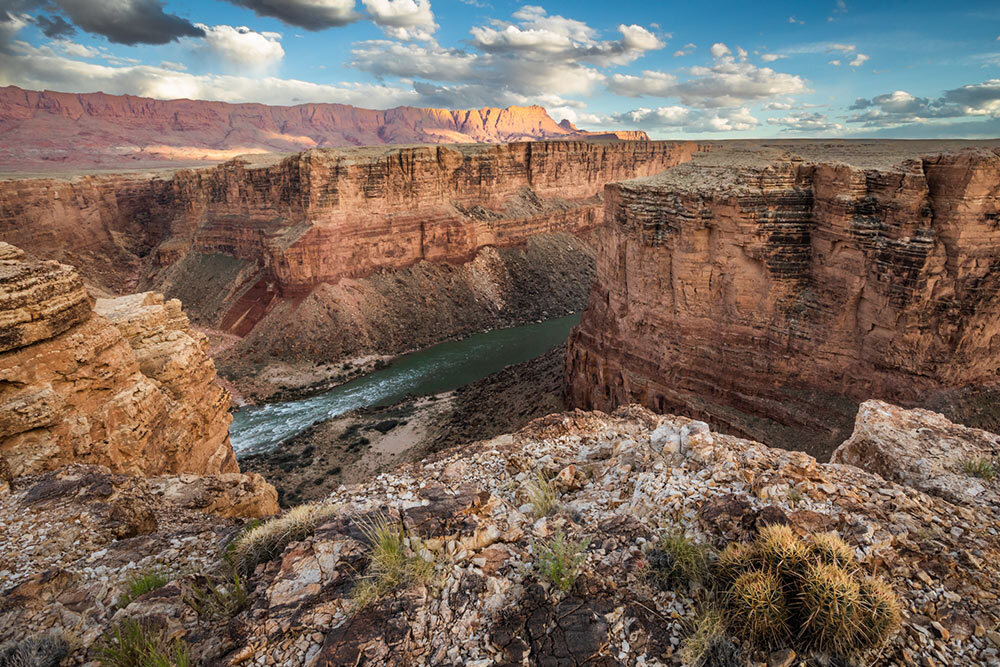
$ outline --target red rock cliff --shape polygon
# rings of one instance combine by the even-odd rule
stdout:
[[[26,259],[20,250],[0,242],[0,379],[0,453],[16,475],[40,472],[73,462],[104,464],[117,472],[148,475],[174,473],[214,474],[239,471],[229,440],[229,396],[215,381],[215,367],[206,354],[207,340],[191,330],[178,302],[150,292],[97,301],[94,311],[79,276],[69,266]]]
[[[569,123],[558,124],[539,106],[458,110],[406,107],[383,110],[364,109],[342,104],[305,104],[294,106],[275,106],[188,100],[165,100],[98,93],[79,94],[26,90],[11,86],[0,87],[0,171],[50,171],[99,166],[114,168],[172,163],[189,164],[221,161],[242,153],[291,152],[323,146],[474,142],[494,143],[525,140],[599,138],[648,139],[643,132],[590,132],[578,130]]]
[[[1000,151],[992,149],[924,157],[855,154],[831,149],[788,154],[770,150],[715,152],[657,176],[609,185],[605,193],[607,225],[599,232],[597,278],[582,322],[571,338],[566,372],[569,398],[574,406],[605,408],[635,400],[662,412],[677,412],[710,420],[720,428],[786,447],[826,453],[848,434],[859,400],[877,397],[907,405],[949,405],[973,423],[997,418],[988,393],[1000,366]]]

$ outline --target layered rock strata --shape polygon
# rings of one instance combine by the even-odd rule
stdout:
[[[333,361],[370,352],[393,353],[441,339],[581,309],[592,275],[591,252],[578,239],[603,222],[602,188],[609,181],[654,173],[689,159],[700,147],[693,143],[548,141],[530,143],[314,150],[288,157],[246,157],[209,169],[162,175],[94,175],[65,180],[45,179],[0,181],[0,238],[46,257],[77,265],[87,280],[114,294],[152,288],[181,300],[196,323],[243,337],[268,318],[255,341],[237,347],[234,355]]]
[[[644,131],[592,132],[579,130],[568,121],[556,122],[540,106],[454,110],[408,107],[377,111],[348,105],[315,103],[292,106],[273,106],[252,103],[240,104],[194,100],[165,100],[99,93],[80,94],[25,90],[14,86],[0,87],[0,171],[53,171],[100,166],[116,168],[162,164],[191,164],[223,161],[241,153],[290,152],[327,146],[467,142],[493,143],[529,140],[603,138],[647,140]]]
[[[0,358],[0,453],[15,475],[45,471],[68,463],[83,462],[105,465],[115,471],[139,474],[239,472],[228,438],[229,396],[216,382],[213,362],[206,356],[207,339],[191,330],[179,302],[151,292],[98,301],[93,311],[76,271],[65,265],[28,259],[14,247],[0,243],[0,321],[7,323]]]
[[[848,435],[858,402],[875,396],[909,406],[936,405],[964,423],[996,429],[996,409],[990,408],[1000,360],[1000,232],[1000,150],[980,149],[920,157],[908,146],[799,146],[717,151],[653,177],[609,185],[605,193],[607,223],[598,239],[597,277],[586,312],[570,343],[566,377],[570,402],[575,406],[605,408],[635,400],[661,412],[678,412],[709,420],[718,428],[785,447],[825,454]]]
[[[863,657],[866,665],[995,663],[1000,639],[993,628],[1000,611],[996,506],[954,503],[847,465],[820,464],[810,456],[710,432],[705,424],[630,407],[608,414],[578,412],[548,416],[516,434],[476,443],[358,485],[340,488],[326,499],[336,509],[310,532],[258,565],[246,580],[248,604],[232,618],[199,617],[186,601],[204,581],[197,569],[211,570],[231,523],[195,520],[171,543],[170,530],[183,530],[164,515],[156,534],[108,543],[103,531],[94,531],[67,555],[57,549],[37,548],[23,555],[0,550],[0,558],[17,558],[16,577],[0,602],[0,641],[70,629],[83,639],[74,657],[83,658],[92,642],[123,618],[143,619],[187,642],[196,662],[228,664],[334,665],[353,664],[522,664],[685,665],[679,650],[702,608],[703,596],[687,586],[651,586],[649,546],[663,531],[683,531],[693,541],[718,547],[752,538],[762,526],[781,522],[803,537],[834,530],[850,545],[862,571],[875,572],[895,590],[903,606],[903,628],[883,650]],[[374,571],[364,530],[377,515],[398,523],[435,572],[422,583],[402,583],[362,606],[355,593]],[[60,520],[38,489],[41,480],[25,479],[0,500],[0,541],[21,534],[39,535],[32,522]],[[540,550],[557,533],[582,546],[579,574],[566,592],[558,591],[537,567]],[[178,571],[170,583],[115,610],[126,583],[108,574],[115,572]],[[779,644],[773,656],[733,645],[734,663],[829,662],[829,656],[791,655]],[[537,519],[528,500],[532,481],[548,475],[559,502],[551,514]],[[911,438],[909,448],[887,450],[908,460],[921,457],[925,445]],[[905,423],[891,415],[872,432],[888,434]],[[925,435],[936,447],[937,429]]]

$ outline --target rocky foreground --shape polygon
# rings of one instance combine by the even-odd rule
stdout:
[[[19,641],[41,634],[70,654],[68,665],[98,658],[101,634],[129,618],[159,629],[161,641],[178,639],[196,663],[238,665],[453,664],[476,665],[691,664],[691,633],[710,599],[713,575],[661,585],[660,535],[683,532],[692,543],[719,549],[732,542],[752,540],[766,525],[785,524],[808,541],[829,530],[839,533],[851,551],[842,557],[888,583],[901,603],[902,627],[886,645],[852,659],[860,664],[999,665],[1000,543],[993,462],[1000,453],[998,437],[949,423],[938,415],[869,401],[860,413],[854,437],[833,457],[859,465],[820,464],[812,457],[709,431],[703,423],[628,406],[614,413],[574,412],[540,418],[518,433],[476,443],[359,485],[339,488],[321,505],[297,509],[240,537],[233,520],[191,514],[190,503],[153,480],[141,483],[82,466],[15,480],[0,498],[0,576],[5,577],[0,640]],[[731,661],[704,664],[845,664],[789,639],[765,647],[727,637],[718,640]],[[206,611],[203,591],[213,576],[231,566],[243,575],[244,595],[223,614]],[[165,572],[162,584],[123,601],[130,572]],[[580,552],[560,574],[544,567],[546,549],[561,542]],[[132,501],[130,516],[148,516],[107,524],[101,508],[108,496]],[[397,550],[373,547],[372,537],[390,526],[401,541]],[[75,542],[71,528],[88,527]],[[399,553],[393,570],[385,554]],[[65,534],[63,543],[43,538]]]

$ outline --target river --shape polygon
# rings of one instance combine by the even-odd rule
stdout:
[[[453,390],[497,372],[510,365],[527,361],[566,341],[571,328],[579,322],[580,313],[564,317],[507,329],[495,330],[470,336],[461,340],[447,341],[397,358],[389,366],[345,383],[325,392],[302,399],[245,408],[236,413],[230,429],[231,443],[238,456],[266,452],[312,425],[359,408],[392,405],[410,396],[425,396]]]

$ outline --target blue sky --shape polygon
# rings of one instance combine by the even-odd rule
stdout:
[[[655,137],[732,138],[794,136],[1000,137],[1000,2],[853,2],[845,0],[798,2],[520,2],[488,0],[0,0],[0,84],[39,89],[282,104],[337,102],[373,108],[407,105],[455,108],[540,104],[557,120],[568,118],[582,128],[642,128]]]

